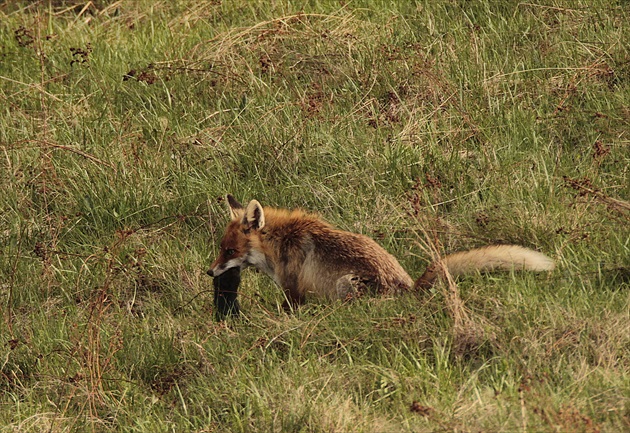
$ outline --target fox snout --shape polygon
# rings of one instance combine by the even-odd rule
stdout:
[[[208,275],[211,277],[217,277],[222,274],[226,271],[226,267],[224,266],[216,266],[211,268],[207,271],[207,275]]]
[[[210,265],[210,269],[205,273],[211,277],[216,277],[220,275],[225,272],[225,271],[228,267],[228,263],[225,263],[222,259],[221,261],[221,257],[219,257]]]
[[[240,271],[242,266],[242,262],[236,262],[228,261],[230,262],[213,265],[207,272],[208,275],[212,277],[217,277],[223,274],[227,271],[235,268]]]

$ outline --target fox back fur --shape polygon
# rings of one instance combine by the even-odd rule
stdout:
[[[283,289],[290,305],[299,305],[309,296],[332,298],[347,298],[366,291],[378,293],[398,293],[415,287],[422,288],[429,287],[447,272],[454,276],[471,272],[498,269],[519,269],[535,271],[551,271],[554,267],[554,262],[544,254],[516,245],[490,246],[449,255],[430,265],[427,270],[415,283],[395,258],[370,238],[366,236],[336,229],[316,216],[299,210],[288,210],[263,207],[254,199],[245,208],[229,194],[227,197],[232,220],[228,225],[221,243],[220,252],[207,274],[215,277],[232,268],[242,269],[253,266],[269,275]]]

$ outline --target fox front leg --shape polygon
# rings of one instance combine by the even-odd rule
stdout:
[[[296,309],[305,302],[305,297],[303,292],[300,288],[298,283],[297,278],[290,278],[286,280],[282,286],[286,298],[282,306],[285,312],[289,312]]]
[[[296,309],[301,305],[304,303],[304,296],[291,296],[290,293],[284,293],[287,297],[284,302],[283,301],[282,307],[285,312],[289,312]]]

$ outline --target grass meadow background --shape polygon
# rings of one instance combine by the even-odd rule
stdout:
[[[620,0],[546,1],[244,1],[53,0],[0,2],[0,432],[424,432],[617,432],[630,430],[630,3]],[[239,291],[245,317],[218,323],[213,318],[212,281],[206,274],[228,218],[224,197],[229,191],[243,202],[256,197],[264,205],[309,208],[341,228],[372,236],[397,257],[415,278],[435,255],[493,243],[516,243],[542,251],[557,260],[557,270],[548,275],[517,273],[474,275],[428,292],[328,304],[312,302],[289,316],[281,311],[282,293],[268,277],[246,270]]]

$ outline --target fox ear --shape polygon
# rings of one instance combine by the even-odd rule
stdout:
[[[234,220],[242,217],[244,213],[244,208],[231,194],[227,194],[227,199],[229,206],[230,215],[232,220]]]
[[[251,200],[247,206],[242,222],[248,229],[261,230],[265,225],[265,218],[263,209],[260,203],[255,200]]]

